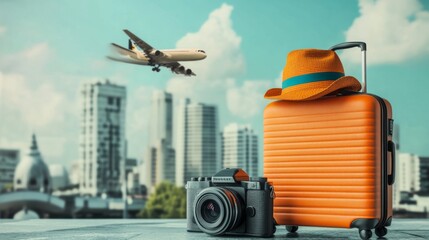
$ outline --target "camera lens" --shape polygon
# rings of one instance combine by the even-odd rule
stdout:
[[[218,204],[215,201],[211,200],[206,200],[202,205],[202,210],[201,208],[202,214],[202,216],[204,220],[210,223],[213,223],[219,218],[220,214],[220,208]]]
[[[242,201],[238,194],[233,191],[234,190],[218,187],[211,187],[205,189],[198,194],[194,203],[194,218],[197,224],[202,231],[212,235],[220,235],[228,231],[232,231],[237,226],[241,223],[242,215]]]

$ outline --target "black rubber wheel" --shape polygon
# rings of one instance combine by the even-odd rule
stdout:
[[[378,237],[382,237],[386,235],[388,231],[386,227],[382,226],[383,227],[379,227],[375,229],[375,233]]]
[[[291,226],[287,225],[286,228],[287,231],[291,233],[297,232],[298,228],[298,226]]]
[[[366,240],[371,238],[372,236],[372,232],[373,231],[369,230],[361,229],[363,230],[359,230],[359,234],[362,240]]]

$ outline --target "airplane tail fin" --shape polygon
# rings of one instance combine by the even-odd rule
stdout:
[[[135,46],[129,38],[128,43],[128,49],[132,51],[133,51],[137,48]]]

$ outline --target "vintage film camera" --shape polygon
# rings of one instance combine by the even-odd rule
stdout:
[[[193,232],[204,232],[211,235],[217,235],[228,234],[245,236],[268,237],[274,236],[275,228],[275,223],[273,217],[273,205],[274,191],[272,185],[268,183],[266,178],[249,178],[248,174],[241,169],[227,169],[218,172],[212,177],[203,177],[193,178],[186,184],[187,194],[187,230]]]

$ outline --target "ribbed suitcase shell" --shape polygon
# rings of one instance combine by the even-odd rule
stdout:
[[[293,102],[289,101],[278,101],[270,103],[264,111],[264,175],[273,183],[275,192],[274,209],[274,217],[279,225],[340,227],[346,228],[362,226],[351,224],[358,219],[376,219],[386,226],[390,225],[392,213],[392,194],[391,187],[383,175],[383,171],[391,172],[390,155],[386,152],[387,148],[382,146],[387,140],[391,140],[391,136],[387,133],[383,135],[388,127],[383,127],[392,117],[391,105],[384,99],[385,107],[384,114],[379,99],[369,94],[355,94],[346,96],[334,96],[312,101]],[[383,198],[385,202],[382,203],[382,188],[386,188]],[[383,169],[382,161],[386,162]]]

